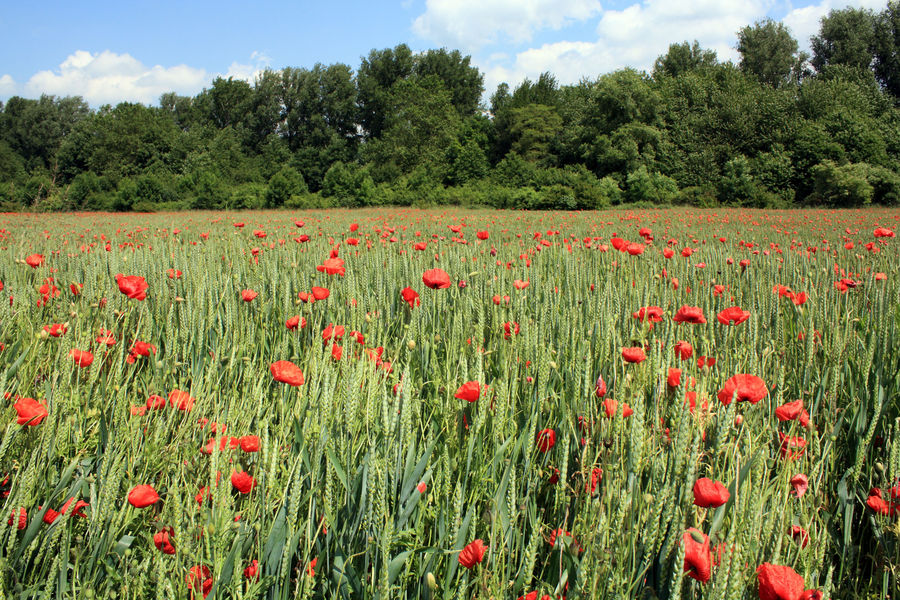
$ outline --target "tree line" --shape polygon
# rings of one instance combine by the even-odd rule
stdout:
[[[894,0],[880,12],[851,8],[832,11],[823,19],[806,55],[783,23],[767,19],[738,31],[739,63],[723,62],[695,41],[671,44],[649,73],[625,69],[562,86],[549,71],[513,87],[501,83],[485,103],[482,75],[459,50],[439,49],[416,53],[405,45],[370,52],[355,71],[345,63],[263,71],[254,82],[220,78],[194,97],[163,93],[158,107],[126,102],[93,110],[79,97],[11,98],[0,106],[0,210],[147,210],[457,204],[530,209],[597,209],[622,204],[768,207],[900,205],[900,4]]]

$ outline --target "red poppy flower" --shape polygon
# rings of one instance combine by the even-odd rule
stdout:
[[[59,337],[66,333],[68,329],[68,324],[60,324],[56,323],[56,324],[47,325],[43,326],[43,330],[47,332],[50,336],[55,337]]]
[[[15,521],[17,530],[22,530],[26,528],[28,523],[27,518],[27,512],[24,507],[20,507],[18,512],[18,516],[16,516],[16,512],[14,509],[11,513],[8,522],[8,526],[12,526]]]
[[[809,534],[806,530],[801,527],[797,525],[793,525],[790,529],[790,536],[800,543],[801,548],[805,548],[809,542]]]
[[[682,370],[675,368],[669,368],[667,375],[667,384],[669,387],[676,388],[681,384],[681,380]]]
[[[192,409],[195,402],[195,398],[191,397],[189,393],[181,390],[175,389],[168,395],[169,404],[179,410],[185,411],[189,411]]]
[[[895,232],[889,229],[882,227],[877,227],[873,233],[875,237],[887,237],[891,238],[895,237]]]
[[[661,322],[663,314],[663,308],[656,306],[648,306],[641,308],[632,314],[633,318],[640,320],[640,321]]]
[[[153,394],[149,396],[146,402],[145,408],[157,410],[166,407],[166,399],[161,396]]]
[[[33,254],[26,257],[25,261],[27,265],[33,268],[36,268],[42,265],[44,262],[45,257],[40,254]]]
[[[704,477],[697,480],[693,487],[694,501],[694,505],[705,508],[714,508],[724,505],[728,500],[730,495],[726,487],[720,482],[709,479]]]
[[[643,253],[646,247],[642,244],[636,243],[630,243],[625,247],[625,251],[629,254],[633,256],[639,255]]]
[[[489,237],[489,232],[485,230],[486,231],[479,231],[476,233],[476,237],[480,240],[487,240]]]
[[[317,564],[317,557],[314,557],[310,562],[307,567],[306,572],[307,576],[312,577],[316,576],[315,575],[315,571],[314,570]]]
[[[344,326],[340,325],[339,324],[336,328],[333,323],[329,323],[329,325],[323,330],[322,334],[323,342],[326,342],[332,339],[339,340],[344,336],[345,330]]]
[[[674,348],[676,356],[683,360],[687,360],[693,356],[693,348],[691,344],[685,341],[680,341],[675,344]]]
[[[549,451],[556,443],[556,435],[554,429],[544,429],[539,432],[537,439],[537,445],[540,452],[545,453]]]
[[[274,380],[278,382],[282,382],[295,387],[303,385],[304,381],[304,376],[300,368],[290,361],[283,360],[274,362],[270,366],[270,371]]]
[[[296,330],[298,327],[302,329],[306,326],[306,322],[305,318],[295,315],[287,320],[285,324],[288,330]]]
[[[340,258],[336,257],[332,257],[325,260],[322,265],[316,267],[317,271],[324,272],[329,275],[335,275],[344,276],[345,272],[344,261]]]
[[[809,422],[809,414],[804,408],[802,399],[783,404],[775,409],[776,417],[782,422],[794,420],[798,420],[801,426],[806,427]]]
[[[75,363],[81,368],[85,368],[90,366],[94,359],[94,355],[90,352],[77,349],[72,349],[69,354]]]
[[[702,583],[706,583],[710,580],[711,574],[711,564],[710,541],[708,536],[695,528],[690,528],[683,535],[683,542],[685,546],[684,567],[684,572],[688,573],[688,576]]]
[[[101,329],[95,341],[98,344],[105,345],[110,347],[116,344],[116,340],[112,332],[104,329]]]
[[[243,571],[245,578],[252,580],[257,580],[259,576],[259,571],[258,560],[254,559]]]
[[[504,330],[504,337],[507,341],[514,335],[518,335],[520,330],[520,325],[516,322],[507,322],[503,324]]]
[[[175,553],[174,538],[174,530],[170,527],[166,527],[154,534],[153,538],[155,547],[165,554],[169,554],[170,555]]]
[[[85,284],[79,283],[74,283],[70,284],[70,289],[71,293],[75,296],[77,296],[82,292],[84,285]]]
[[[144,277],[135,275],[126,276],[121,274],[117,274],[115,279],[121,292],[129,298],[141,301],[145,300],[147,296],[146,292],[149,286]]]
[[[424,271],[422,278],[423,283],[428,287],[432,289],[444,289],[449,288],[451,284],[449,276],[446,272],[438,268],[437,268]]]
[[[166,271],[168,278],[173,279],[181,279],[182,275],[182,271],[172,268],[171,268]]]
[[[481,539],[476,539],[461,550],[458,558],[459,564],[470,570],[476,564],[481,563],[487,548]]]
[[[249,494],[254,486],[257,484],[256,480],[245,471],[233,471],[231,478],[231,482],[234,488],[238,490],[242,494]]]
[[[465,400],[470,403],[478,400],[481,392],[481,384],[476,381],[469,381],[458,388],[455,394],[454,398]]]
[[[517,600],[538,600],[538,595],[539,591],[535,590],[517,598]],[[550,596],[545,594],[541,596],[540,600],[552,600]]]
[[[618,401],[611,398],[606,398],[602,403],[605,415],[609,418],[614,417],[617,412],[618,405]],[[627,403],[623,403],[623,411],[622,413],[623,417],[628,417],[632,415],[634,411]]]
[[[622,349],[621,353],[624,360],[628,363],[639,363],[644,361],[647,357],[643,347],[628,347]]]
[[[205,599],[210,592],[214,582],[208,567],[204,565],[196,565],[190,569],[185,578],[188,588],[193,592],[200,592]],[[243,227],[242,223],[239,227]]]
[[[737,325],[747,320],[750,316],[750,312],[744,310],[737,306],[733,306],[725,309],[718,313],[717,320],[724,325]]]
[[[245,452],[250,453],[258,452],[260,447],[260,441],[258,436],[254,435],[248,435],[240,438],[240,446],[241,450]]]
[[[530,284],[530,281],[524,281],[520,280],[516,279],[518,280],[514,280],[513,285],[515,289],[520,290],[527,288]]]
[[[332,359],[336,361],[340,361],[342,357],[343,353],[343,347],[337,344],[333,344],[331,351]]]
[[[604,397],[607,392],[607,387],[605,382],[602,377],[603,376],[598,376],[595,386],[595,396],[600,398]]]
[[[788,566],[776,565],[764,563],[757,568],[759,592],[760,600],[800,600],[804,591],[804,578]]]
[[[17,413],[17,424],[22,425],[35,426],[40,424],[48,415],[48,411],[45,405],[39,401],[29,397],[18,397],[13,407]]]
[[[680,323],[699,324],[704,324],[707,322],[700,307],[682,306],[673,318],[673,321]]]
[[[312,295],[315,300],[322,300],[327,299],[330,295],[330,290],[327,288],[316,286],[312,286],[311,291]]]
[[[768,390],[763,380],[757,376],[745,374],[738,374],[727,380],[724,387],[718,392],[717,397],[723,405],[729,405],[734,397],[738,401],[747,401],[754,405],[768,394]]]
[[[414,308],[420,305],[421,303],[419,295],[416,291],[409,287],[405,287],[401,292],[401,296],[403,300],[409,304],[410,308]]]
[[[157,492],[152,486],[144,484],[134,486],[128,495],[128,502],[133,506],[137,508],[143,508],[156,503],[160,498]]]
[[[244,302],[250,302],[254,300],[259,294],[251,289],[243,289],[241,292],[241,297]]]
[[[808,477],[804,474],[796,474],[790,479],[790,483],[793,488],[791,492],[792,495],[798,498],[802,497],[806,492],[808,488]]]
[[[780,432],[779,433],[779,437],[781,441],[779,450],[782,458],[793,460],[801,457],[805,452],[805,448],[807,444],[806,440],[800,437],[791,436],[787,436]]]
[[[585,492],[591,495],[594,495],[600,482],[602,478],[603,470],[599,467],[592,468],[590,477],[586,479],[585,484]]]

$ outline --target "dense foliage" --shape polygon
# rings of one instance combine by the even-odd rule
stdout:
[[[900,204],[900,3],[892,1],[880,12],[851,8],[831,11],[811,41],[812,57],[801,51],[785,25],[767,19],[737,31],[740,63],[719,62],[714,52],[686,42],[672,44],[650,74],[626,69],[560,87],[551,72],[514,87],[502,83],[483,107],[483,76],[460,51],[443,49],[414,53],[405,45],[369,52],[357,69],[341,64],[264,71],[254,82],[219,78],[194,98],[165,93],[156,107],[127,103],[91,110],[80,98],[44,96],[37,100],[14,97],[0,107],[0,206],[9,210],[133,210],[247,208],[460,204],[526,208],[595,209],[626,203],[785,207],[795,205],[855,206]]]
[[[900,584],[900,279],[896,211],[756,211],[744,209],[551,212],[363,209],[237,213],[6,215],[0,223],[0,393],[0,596],[5,598],[328,599],[629,599],[792,600],[889,598]]]

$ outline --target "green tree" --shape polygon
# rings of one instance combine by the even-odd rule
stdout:
[[[741,56],[740,63],[741,70],[756,77],[760,82],[770,86],[777,87],[798,79],[803,65],[809,57],[804,53],[798,53],[798,43],[792,36],[789,29],[782,23],[768,18],[751,26],[746,26],[738,31],[738,44],[737,49]]]
[[[389,116],[389,109],[392,103],[392,89],[395,83],[408,78],[412,75],[415,64],[413,53],[406,44],[401,44],[392,49],[373,50],[362,61],[356,79],[358,93],[359,121],[369,139],[380,137],[386,126],[386,121]]]
[[[890,1],[876,19],[874,42],[874,71],[879,81],[886,90],[896,98],[900,98],[900,1]]]
[[[847,8],[839,10],[833,10],[821,20],[819,33],[811,38],[810,46],[813,53],[811,63],[817,71],[822,71],[827,65],[843,65],[866,71],[872,66],[876,19],[874,14],[867,9]]]
[[[462,117],[473,115],[477,111],[483,90],[483,76],[478,69],[470,64],[471,57],[462,55],[458,50],[449,51],[444,48],[436,50],[432,49],[416,56],[414,71],[417,77],[424,78],[435,75],[443,84],[450,96],[451,103]]]
[[[301,174],[295,169],[289,166],[283,166],[269,181],[269,186],[266,195],[266,203],[268,208],[276,208],[284,205],[293,196],[307,193],[307,186]]]
[[[715,51],[701,48],[698,41],[694,40],[692,45],[686,41],[670,45],[666,54],[656,59],[653,70],[653,77],[657,79],[664,76],[677,77],[687,72],[716,65],[718,61]]]

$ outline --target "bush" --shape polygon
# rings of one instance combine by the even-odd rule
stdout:
[[[377,205],[376,197],[377,193],[375,184],[366,167],[353,163],[346,164],[341,162],[337,162],[329,168],[324,177],[321,192],[324,197],[331,198],[335,205],[352,207]]]
[[[678,186],[674,180],[658,172],[650,173],[643,164],[639,169],[628,174],[627,180],[626,199],[630,202],[647,202],[655,204],[667,204],[672,202],[676,199],[678,192]]]
[[[270,208],[274,208],[282,206],[293,196],[302,195],[308,193],[308,189],[302,175],[295,169],[289,166],[285,166],[271,177],[266,195],[266,205]]]
[[[260,209],[265,207],[266,195],[268,188],[265,184],[255,183],[245,183],[234,188],[231,192],[229,200],[226,207],[233,209]]]
[[[865,163],[850,163],[839,165],[827,159],[814,167],[812,171],[814,179],[814,190],[810,199],[819,202],[823,202],[835,207],[855,207],[867,205],[871,202],[874,191],[873,187],[867,180],[869,168]]]

